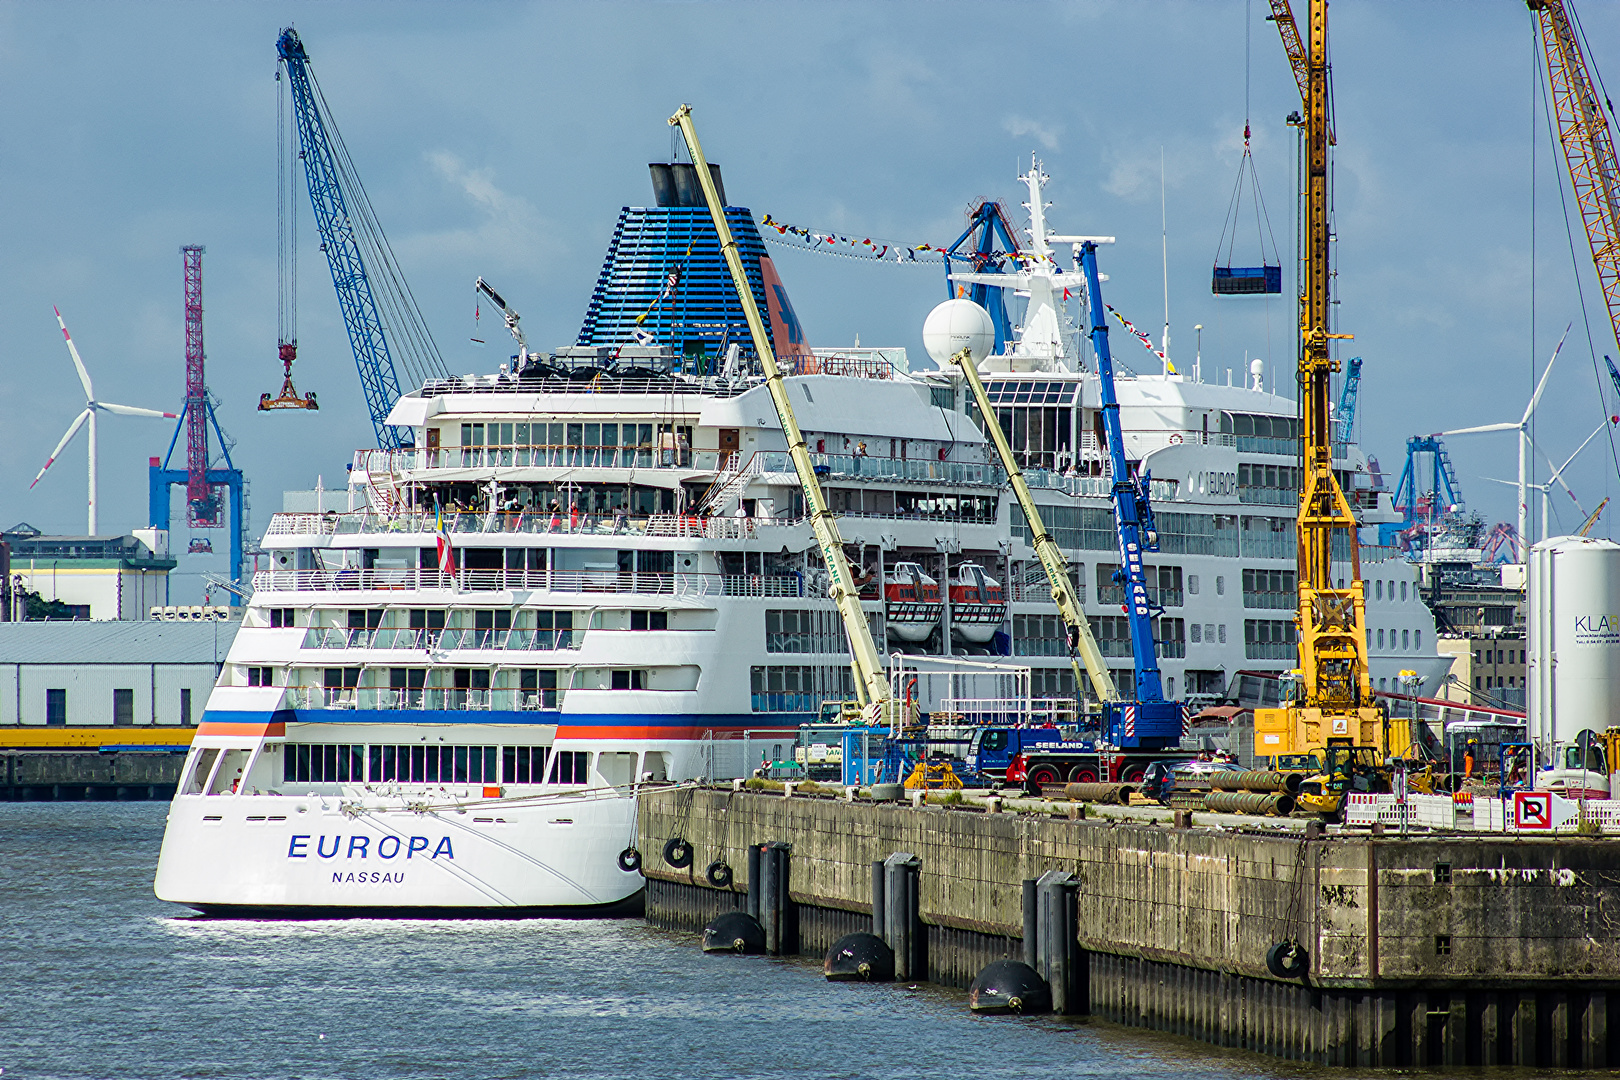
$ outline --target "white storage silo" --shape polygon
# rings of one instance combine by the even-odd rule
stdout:
[[[1620,726],[1620,544],[1606,540],[1567,536],[1550,539],[1531,547],[1527,599],[1528,645],[1528,726],[1542,762],[1547,763],[1554,744],[1574,741],[1583,729],[1599,733],[1611,726]]]

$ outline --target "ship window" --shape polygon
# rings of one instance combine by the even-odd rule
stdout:
[[[364,782],[365,746],[358,744],[287,744],[283,754],[283,781],[289,783],[321,783]]]
[[[668,630],[668,611],[631,610],[630,615],[630,630]]]
[[[245,749],[229,749],[224,751],[222,758],[212,780],[208,786],[208,794],[212,795],[231,794],[236,792],[243,777],[250,751]]]
[[[202,748],[197,752],[190,776],[185,786],[185,794],[201,794],[204,790],[210,773],[219,754],[219,748]]]
[[[428,746],[427,745],[369,746],[369,777],[372,782],[441,783],[480,783],[497,781],[500,755],[497,746]]]
[[[1414,631],[1414,648],[1418,650],[1422,650],[1422,630],[1420,628]]]
[[[347,625],[349,629],[376,629],[381,625],[382,609],[349,609],[347,613]]]
[[[265,666],[251,666],[247,668],[248,685],[254,687],[267,687],[273,685],[273,668]]]
[[[519,709],[525,710],[557,708],[559,703],[557,670],[544,668],[521,668],[519,679],[520,685]]]
[[[295,626],[295,609],[289,608],[274,608],[269,610],[270,624],[273,628],[289,628]]]
[[[1404,650],[1409,649],[1410,645],[1410,631],[1402,629],[1401,636],[1402,643],[1401,648]]]
[[[443,630],[445,626],[446,611],[442,609],[410,609],[410,628],[418,630]]]
[[[511,629],[512,614],[509,609],[475,609],[473,613],[474,617],[474,628],[478,630],[493,630],[502,631]]]
[[[502,783],[543,783],[550,748],[542,746],[525,746],[515,747],[509,746],[503,748]]]
[[[587,783],[590,753],[583,751],[557,751],[554,755],[554,763],[550,782],[556,784],[582,784]]]
[[[645,689],[645,671],[638,669],[616,669],[611,672],[611,688],[617,690],[640,690]]]
[[[1404,602],[1407,598],[1407,582],[1403,581],[1400,584],[1400,599]]]
[[[323,669],[323,686],[327,689],[355,689],[359,684],[360,668],[356,667],[340,668],[328,668]]]

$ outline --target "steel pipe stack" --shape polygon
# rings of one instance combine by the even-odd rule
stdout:
[[[1073,801],[1119,805],[1129,805],[1130,797],[1136,790],[1134,786],[1126,784],[1094,783],[1069,783],[1065,789],[1065,796]]]
[[[1295,803],[1293,796],[1282,791],[1212,791],[1206,795],[1204,801],[1206,809],[1210,812],[1286,816],[1292,813]]]
[[[1211,774],[1208,786],[1217,791],[1283,792],[1293,796],[1298,793],[1303,777],[1301,773],[1286,773],[1271,771],[1230,771]]]

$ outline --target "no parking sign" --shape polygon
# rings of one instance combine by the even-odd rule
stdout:
[[[1550,830],[1553,825],[1553,793],[1546,791],[1522,791],[1514,793],[1514,820],[1516,828],[1523,830]]]

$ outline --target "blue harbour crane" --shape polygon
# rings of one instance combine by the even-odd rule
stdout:
[[[1358,356],[1348,359],[1346,367],[1346,376],[1342,389],[1339,403],[1334,415],[1336,441],[1340,443],[1350,443],[1352,435],[1363,362],[1362,358]]]
[[[957,286],[952,283],[953,261],[967,264],[967,269],[975,273],[1004,273],[1005,262],[1019,256],[1019,247],[1004,206],[998,201],[986,199],[971,210],[966,230],[943,252],[948,298],[955,298]],[[995,334],[993,354],[1002,354],[1014,337],[1011,318],[1007,309],[1004,290],[978,281],[967,286],[966,298],[980,305],[990,314]]]
[[[310,67],[308,55],[295,29],[284,28],[277,42],[278,55],[286,74],[293,104],[292,115],[307,188],[348,336],[353,350],[368,411],[380,448],[407,449],[413,444],[410,429],[389,426],[385,420],[401,394],[394,354],[417,383],[445,375],[446,369],[390,249]],[[282,343],[281,357],[289,372],[284,398],[290,391],[290,365],[296,349],[295,325],[290,340]],[[310,408],[312,404],[283,405],[282,399],[261,400],[261,408],[290,407]]]
[[[1099,376],[1100,412],[1110,458],[1114,512],[1121,566],[1116,576],[1125,593],[1125,611],[1131,638],[1135,676],[1134,701],[1104,703],[1104,732],[1112,746],[1124,748],[1174,747],[1183,733],[1184,715],[1181,703],[1165,699],[1154,636],[1153,617],[1163,611],[1149,596],[1143,560],[1144,554],[1158,551],[1158,539],[1149,497],[1151,474],[1132,473],[1126,458],[1108,336],[1107,309],[1102,300],[1096,260],[1096,243],[1088,240],[1081,244],[1080,262],[1086,281],[1092,323],[1089,333]]]

